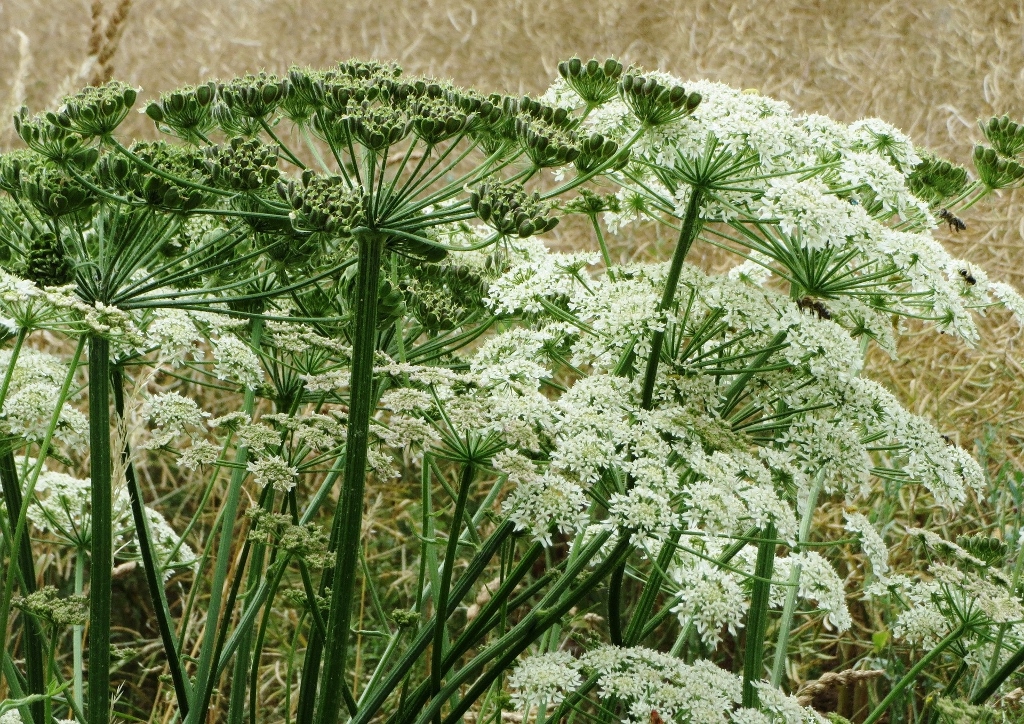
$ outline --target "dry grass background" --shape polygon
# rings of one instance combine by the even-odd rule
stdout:
[[[875,115],[894,123],[921,144],[964,163],[977,137],[976,119],[1006,112],[1024,118],[1024,0],[911,0],[843,2],[836,0],[574,0],[150,0],[0,0],[0,108],[12,109],[25,102],[34,110],[56,105],[61,95],[108,73],[143,88],[143,98],[186,83],[264,69],[278,73],[294,63],[321,66],[352,56],[398,59],[409,72],[437,75],[485,90],[540,93],[555,75],[556,62],[574,54],[607,56],[668,70],[682,77],[706,77],[785,99],[798,111],[825,113],[844,121]],[[873,373],[895,386],[910,406],[934,418],[944,432],[968,447],[996,420],[995,453],[1024,462],[1023,374],[1018,329],[999,313],[986,322],[985,340],[977,351],[933,335],[907,338],[895,363],[876,353],[872,358]],[[942,241],[998,278],[1024,286],[1024,192],[987,200],[967,214],[968,231],[956,237],[940,229]],[[139,116],[126,131],[149,135],[152,126]],[[0,148],[11,145],[13,136],[6,125],[0,129]]]

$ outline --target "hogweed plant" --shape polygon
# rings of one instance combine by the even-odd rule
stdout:
[[[928,329],[977,342],[976,316],[1000,305],[1024,318],[1024,297],[947,253],[935,237],[966,225],[959,215],[989,193],[1024,181],[1024,129],[1006,117],[982,124],[975,179],[876,118],[847,126],[750,92],[597,60],[570,59],[542,98],[485,95],[369,61],[243,77],[166,92],[143,109],[168,140],[127,143],[115,131],[137,102],[137,90],[117,81],[70,96],[56,112],[17,114],[14,126],[27,148],[0,155],[0,274],[3,592],[1,600],[3,721],[108,720],[428,724],[511,720],[773,724],[827,721],[794,695],[801,671],[829,671],[825,660],[803,660],[808,644],[855,651],[838,668],[882,669],[860,721],[929,722],[1007,715],[992,708],[1024,663],[1022,523],[945,540],[965,501],[993,494],[984,468],[862,371],[872,344],[893,354],[902,331]],[[156,694],[126,692],[113,579],[114,561],[138,561],[149,595],[159,660]],[[625,237],[645,226],[666,228],[677,238],[669,260],[615,264],[605,234]],[[555,252],[540,238],[569,215],[593,231],[593,251]],[[715,245],[738,257],[728,274],[710,274],[687,261],[695,243]],[[844,509],[845,529],[821,525],[823,512]],[[378,509],[384,489],[395,509]]]

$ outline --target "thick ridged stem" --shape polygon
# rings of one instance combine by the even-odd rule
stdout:
[[[112,579],[112,470],[111,445],[109,341],[102,337],[93,334],[89,339],[89,403],[91,499],[90,498],[92,527],[90,559],[90,585],[89,606],[90,612],[88,658],[88,724],[107,724],[110,720],[110,646]]]
[[[32,616],[23,614],[24,628],[24,637],[23,641],[28,689],[29,694],[41,695],[45,692],[44,667],[45,636],[38,621]],[[0,455],[0,481],[2,485],[3,497],[11,524],[11,530],[15,528],[20,517],[23,501],[13,451],[9,450]],[[17,555],[23,586],[23,592],[26,597],[36,591],[36,576],[30,538],[23,534],[18,547]],[[33,721],[40,723],[45,721],[44,702],[40,700],[31,705]]]
[[[142,501],[141,492],[131,457],[131,448],[126,440],[122,458],[133,518],[146,580],[154,610],[178,705],[183,718],[188,714],[190,703],[190,692],[184,676],[175,642],[175,636],[172,629],[169,609],[163,585],[163,571],[154,554],[148,518]],[[112,368],[112,385],[116,415],[123,421],[125,407],[124,400],[124,377],[119,367]]]
[[[434,697],[440,692],[443,674],[442,663],[444,652],[447,616],[441,613],[447,611],[452,578],[463,517],[467,503],[469,491],[475,474],[475,465],[468,461],[464,466],[446,549],[436,601],[437,620],[435,625],[431,664],[431,690]],[[440,724],[440,711],[435,718],[436,724]]]
[[[791,568],[789,587],[784,605],[773,665],[771,682],[773,686],[778,687],[781,683],[784,674],[789,637],[795,612],[798,587],[801,575],[801,565],[793,564]],[[807,499],[805,509],[803,513],[797,542],[799,547],[807,542],[809,535],[814,512],[823,481],[823,471],[815,475]]]
[[[675,303],[676,294],[683,264],[702,226],[699,216],[699,210],[703,195],[701,189],[693,187],[689,198],[677,242],[666,279],[662,297],[658,306],[659,315],[667,313]],[[623,644],[621,599],[625,568],[625,559],[619,568],[613,571],[609,580],[608,614],[610,634],[612,643],[619,645]],[[665,329],[653,332],[651,346],[645,370],[641,395],[641,409],[652,410],[654,392],[661,353],[664,344]]]
[[[359,563],[358,554],[362,525],[369,425],[374,405],[373,382],[373,363],[377,337],[378,288],[383,240],[375,234],[365,234],[358,238],[358,270],[350,388],[351,392],[343,485],[337,515],[341,516],[341,527],[332,576],[332,587],[323,666],[318,693],[315,720],[318,724],[336,724],[340,713],[356,579]]]
[[[756,562],[750,607],[746,625],[746,642],[744,654],[742,705],[749,708],[756,708],[758,704],[758,696],[754,684],[761,679],[763,672],[763,654],[764,638],[767,626],[771,581],[774,565],[776,545],[776,530],[774,524],[769,524],[762,531]]]
[[[669,536],[669,540],[665,542],[657,558],[657,564],[650,572],[642,594],[633,613],[624,637],[624,643],[628,646],[635,646],[642,640],[643,634],[658,596],[661,590],[662,572],[667,570],[672,561],[681,532],[677,530]]]
[[[231,617],[233,605],[228,605],[221,617],[221,607],[234,541],[233,532],[236,521],[242,486],[247,476],[248,447],[240,445],[236,452],[234,469],[229,483],[221,516],[222,521],[219,544],[208,604],[208,620],[204,631],[194,689],[196,693],[192,709],[184,720],[186,724],[198,724],[205,719],[216,677],[215,664],[219,659],[219,649],[224,639],[223,634]],[[243,401],[243,412],[250,418],[255,407],[255,392],[247,389]],[[258,318],[253,321],[251,337],[253,346],[258,346],[262,334],[263,320]]]
[[[678,240],[673,255],[663,291],[663,295],[658,307],[659,314],[663,314],[670,310],[674,303],[683,264],[694,241],[701,228],[701,221],[698,214],[703,195],[700,189],[695,187],[692,191],[686,209]],[[641,407],[649,411],[653,403],[653,396],[662,347],[664,343],[665,330],[654,332],[652,337],[650,354],[648,358],[644,376]]]
[[[1024,646],[1015,652],[993,675],[989,677],[981,687],[971,696],[970,703],[974,705],[983,705],[1011,675],[1024,665]]]

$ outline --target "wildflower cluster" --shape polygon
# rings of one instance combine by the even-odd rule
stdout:
[[[71,96],[57,112],[16,116],[27,149],[0,156],[0,467],[10,540],[0,630],[9,628],[15,584],[23,588],[18,610],[72,630],[72,654],[82,666],[82,601],[34,589],[41,542],[75,548],[77,597],[88,565],[89,721],[108,720],[114,558],[141,562],[175,706],[183,724],[196,724],[216,705],[238,722],[260,695],[268,641],[292,641],[281,719],[334,724],[345,708],[355,724],[454,724],[468,714],[497,722],[508,703],[524,721],[558,720],[572,712],[639,723],[808,724],[825,720],[790,692],[788,657],[817,635],[854,643],[861,628],[879,623],[894,635],[885,659],[900,678],[868,718],[875,723],[930,661],[950,703],[965,672],[975,676],[973,707],[998,690],[1024,658],[1019,547],[985,534],[950,540],[894,513],[908,497],[948,520],[987,490],[983,466],[863,371],[872,341],[893,356],[909,319],[972,344],[980,337],[974,314],[1001,305],[1024,320],[1024,296],[948,253],[938,239],[966,225],[958,215],[992,190],[1019,184],[1024,131],[1007,117],[982,124],[988,145],[974,152],[978,181],[877,118],[845,125],[751,92],[601,60],[559,63],[559,78],[541,99],[485,94],[362,60],[186,87],[147,102],[144,113],[173,140],[121,144],[115,130],[137,99],[137,90],[116,82]],[[86,694],[81,676],[52,694],[41,661],[63,639],[20,618],[26,690],[57,713],[75,715]],[[666,224],[677,238],[670,259],[613,264],[603,232],[624,236],[645,224]],[[556,252],[544,239],[569,213],[585,215],[598,236],[593,249]],[[719,245],[740,257],[727,274],[695,267],[688,252],[699,243]],[[179,621],[164,584],[174,570],[188,598]],[[816,527],[816,511],[843,509],[845,526]],[[175,481],[169,500],[146,502],[156,478]],[[395,491],[402,504],[382,514],[376,490]],[[196,600],[205,601],[205,627],[190,626]],[[400,558],[401,576],[383,576],[389,558]],[[897,536],[915,545],[892,556]],[[846,575],[865,559],[871,575]]]

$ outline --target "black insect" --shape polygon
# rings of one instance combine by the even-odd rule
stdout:
[[[968,286],[974,286],[977,282],[976,278],[974,277],[969,268],[962,268],[958,270],[959,274]]]
[[[811,310],[816,313],[819,318],[825,320],[832,320],[832,312],[826,307],[824,303],[809,296],[805,296],[796,303],[801,310]]]
[[[955,215],[947,209],[944,208],[939,211],[938,217],[948,224],[950,230],[958,232],[965,230],[967,227],[964,221]]]

